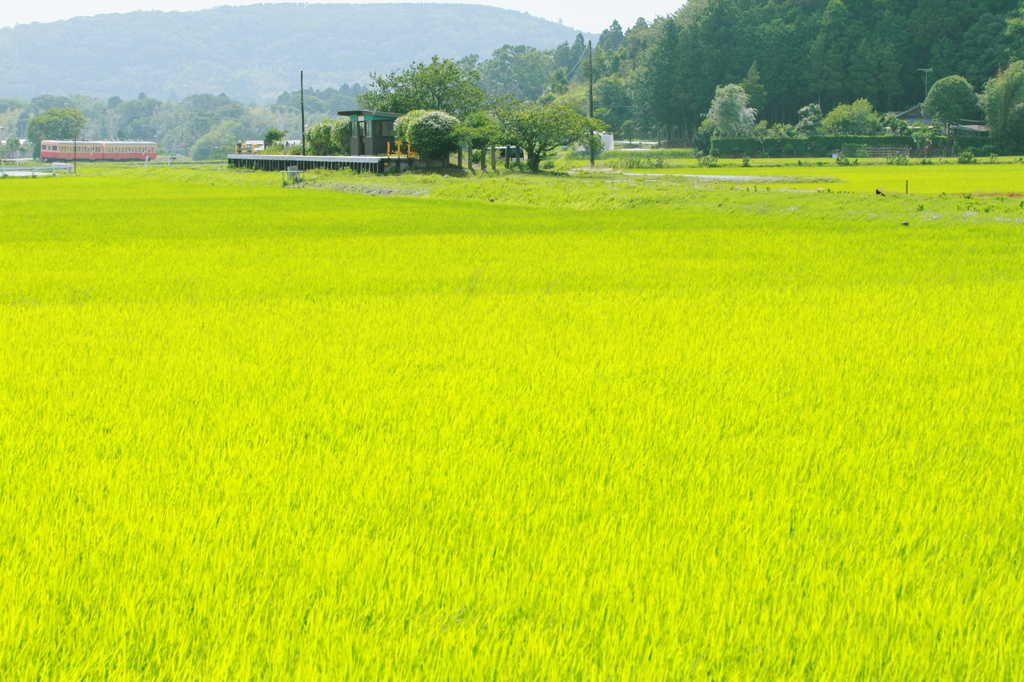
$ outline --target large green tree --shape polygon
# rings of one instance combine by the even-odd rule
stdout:
[[[588,141],[592,131],[601,131],[605,129],[603,122],[583,116],[567,105],[561,104],[542,104],[531,102],[522,102],[506,99],[496,105],[494,115],[498,124],[500,139],[502,143],[521,147],[526,153],[529,170],[538,172],[541,160],[558,147]]]
[[[832,110],[822,121],[822,132],[827,135],[874,135],[880,131],[880,117],[868,100],[860,99],[849,105],[841,105]]]
[[[86,118],[79,109],[65,108],[51,108],[29,120],[26,130],[26,138],[31,142],[36,158],[40,153],[40,144],[43,139],[70,140],[80,136],[87,122]]]
[[[965,119],[973,119],[980,115],[978,96],[968,81],[961,76],[949,76],[938,80],[931,88],[921,110],[924,115],[931,118],[945,127],[948,136],[952,127],[958,125]]]
[[[748,106],[748,95],[740,85],[734,84],[718,87],[706,117],[721,137],[739,137],[748,135],[754,127],[756,119],[756,111]]]
[[[986,83],[982,100],[987,122],[991,126],[993,139],[1002,147],[1004,153],[1018,154],[1024,152],[1024,61],[1016,61],[1000,74]]]
[[[359,104],[367,109],[403,113],[419,109],[443,111],[459,118],[484,107],[487,98],[480,86],[480,76],[477,71],[464,69],[455,61],[434,56],[429,63],[415,63],[410,68],[384,75],[372,74],[369,89],[358,96]]]

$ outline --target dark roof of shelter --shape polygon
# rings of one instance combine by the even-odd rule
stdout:
[[[350,111],[340,111],[336,114],[339,116],[367,116],[365,115],[374,116],[392,117],[397,118],[405,114],[391,112],[364,110],[352,110]]]

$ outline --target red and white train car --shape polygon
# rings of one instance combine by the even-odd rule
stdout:
[[[155,142],[143,141],[81,141],[76,142],[69,140],[43,140],[41,144],[40,153],[42,159],[50,161],[73,161],[76,157],[80,161],[120,161],[155,160],[157,156],[157,146]]]

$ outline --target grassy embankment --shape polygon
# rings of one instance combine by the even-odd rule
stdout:
[[[1015,200],[698,190],[692,182],[579,179],[319,176],[318,184],[346,192],[282,189],[277,176],[184,169],[137,171],[94,167],[82,177],[1,182],[0,197],[9,216],[0,234],[0,677],[7,679],[792,679],[1017,679],[1024,676],[1024,507],[1019,492],[1024,444],[1024,237]],[[923,201],[943,208],[943,217],[902,227],[896,219]],[[352,191],[428,191],[428,196],[357,196]]]

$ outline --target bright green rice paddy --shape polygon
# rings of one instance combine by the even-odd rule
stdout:
[[[209,170],[100,169],[74,177],[0,182],[0,680],[1020,680],[1024,674],[1024,215],[1018,199],[966,197],[958,174],[930,196],[765,192],[667,179],[501,177],[486,179],[320,175],[314,189],[282,188],[277,176]],[[1018,166],[996,165],[1007,177],[985,176],[994,193],[1019,190]],[[365,196],[383,191],[428,192],[425,196]]]

